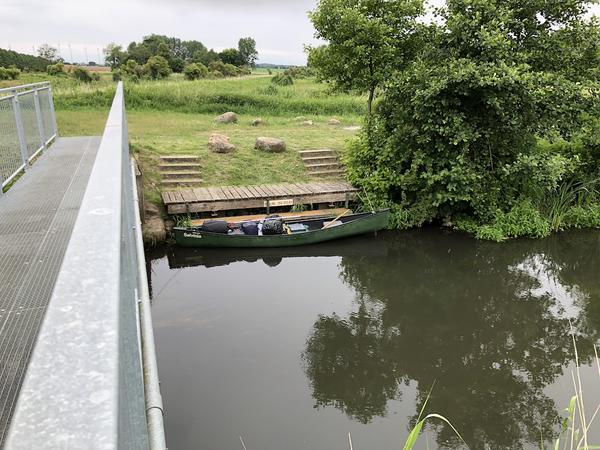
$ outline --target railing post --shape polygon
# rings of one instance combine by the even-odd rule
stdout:
[[[38,127],[41,146],[42,150],[46,150],[46,144],[45,131],[43,122],[38,92],[37,88],[33,93],[34,97],[34,103],[36,116]]]
[[[49,105],[51,116],[53,131],[52,135],[56,138],[58,137],[58,131],[55,112],[53,100],[53,97],[52,88],[50,84],[48,86],[48,97]]]
[[[13,112],[15,119],[16,128],[18,137],[21,156],[25,172],[28,168],[28,162],[27,143],[25,137],[23,126],[22,118],[18,96],[16,91],[12,101],[13,105]]]

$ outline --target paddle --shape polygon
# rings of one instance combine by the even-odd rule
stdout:
[[[336,222],[342,217],[348,213],[349,211],[350,210],[346,210],[332,221],[327,224],[327,225],[322,228],[325,229],[331,226]]]

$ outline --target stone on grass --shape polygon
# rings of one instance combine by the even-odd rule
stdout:
[[[265,137],[260,137],[256,139],[255,149],[262,150],[268,152],[278,153],[286,151],[286,145],[284,141],[280,139]]]
[[[328,124],[333,126],[337,126],[341,125],[341,121],[340,121],[337,119],[336,119],[333,118],[328,121]]]
[[[297,116],[299,117],[295,117],[294,120],[297,121],[305,121],[306,119],[306,117],[304,116]]]
[[[235,149],[235,145],[229,142],[229,138],[223,134],[213,133],[210,137],[208,143],[209,148],[212,152],[219,153],[232,153]]]
[[[237,123],[238,119],[237,114],[233,112],[227,112],[215,118],[216,121],[222,123]]]
[[[362,128],[359,126],[346,126],[348,127],[344,127],[343,130],[350,131],[358,131]]]
[[[264,121],[260,118],[256,118],[252,123],[251,125],[255,127],[259,126],[264,124]]]
[[[301,123],[302,126],[304,126],[308,127],[313,126],[315,125],[313,121],[311,120],[306,120]]]

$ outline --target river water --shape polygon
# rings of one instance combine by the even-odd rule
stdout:
[[[388,233],[302,248],[263,250],[193,250],[170,247],[148,255],[158,359],[164,400],[167,438],[169,449],[247,450],[348,450],[348,432],[355,450],[400,450],[420,411],[442,414],[452,422],[471,449],[539,448],[542,439],[549,449],[573,392],[574,354],[572,336],[577,340],[587,416],[591,416],[600,402],[600,377],[594,358],[593,344],[600,337],[600,231],[567,232],[544,240],[519,240],[501,244],[476,241],[466,236],[437,229]],[[432,421],[415,448],[465,448],[451,428],[440,421]],[[590,431],[591,443],[600,444],[600,417]]]

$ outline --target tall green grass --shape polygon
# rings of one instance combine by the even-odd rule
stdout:
[[[293,86],[275,87],[270,81],[270,77],[255,76],[229,79],[188,81],[175,76],[163,81],[125,82],[125,92],[127,107],[131,110],[144,110],[218,114],[230,110],[241,114],[296,115],[363,115],[366,102],[362,97],[348,94],[330,93],[326,85],[320,84],[310,79],[298,80]],[[55,90],[55,98],[58,109],[69,110],[103,108],[109,108],[114,92],[114,83],[99,82],[86,85],[78,84],[58,84]]]

